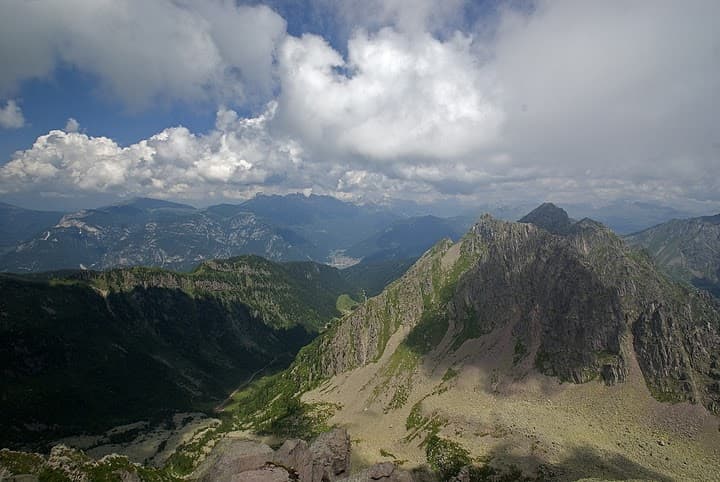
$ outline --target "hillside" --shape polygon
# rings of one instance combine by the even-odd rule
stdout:
[[[0,384],[0,446],[30,445],[75,432],[95,433],[123,423],[151,419],[178,410],[209,409],[253,373],[264,368],[280,368],[332,318],[339,315],[335,303],[340,294],[352,291],[334,268],[307,262],[278,264],[256,257],[244,257],[223,261],[206,262],[190,273],[177,273],[159,269],[138,268],[120,269],[101,273],[84,271],[23,277],[12,275],[0,275],[0,361],[4,371]]]
[[[630,245],[644,248],[652,256],[656,263],[677,279],[690,283],[701,289],[705,289],[720,297],[720,214],[713,216],[709,216],[686,219],[676,219],[630,235],[625,238]]]
[[[347,428],[363,463],[404,459],[403,468],[428,465],[446,478],[471,462],[488,471],[510,472],[517,466],[529,477],[574,480],[581,478],[674,480],[700,479],[718,468],[720,440],[717,415],[720,411],[720,305],[710,297],[671,282],[648,259],[629,248],[607,228],[587,218],[569,225],[563,234],[553,234],[537,224],[501,222],[486,215],[458,242],[442,241],[426,253],[404,276],[335,324],[301,352],[287,372],[262,380],[236,396],[231,410],[237,427],[287,436],[337,424]],[[536,217],[538,223],[553,229],[563,220],[553,215]]]

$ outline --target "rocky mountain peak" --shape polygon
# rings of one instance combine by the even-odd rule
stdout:
[[[542,228],[554,234],[566,234],[569,230],[573,223],[566,211],[558,207],[552,203],[547,202],[542,204],[519,220],[520,223],[530,223]]]

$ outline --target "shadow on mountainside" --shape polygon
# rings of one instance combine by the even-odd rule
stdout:
[[[559,463],[555,464],[549,463],[541,457],[536,455],[516,455],[513,444],[506,444],[497,447],[489,456],[492,460],[497,460],[500,472],[517,467],[535,472],[536,480],[576,480],[580,479],[619,480],[635,479],[668,482],[674,479],[638,463],[617,452],[605,453],[589,446],[581,446],[573,448],[568,456]]]

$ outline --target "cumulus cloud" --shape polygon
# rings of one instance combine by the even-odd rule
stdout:
[[[8,100],[4,107],[0,106],[0,127],[8,129],[13,129],[23,127],[25,123],[25,120],[21,109],[17,104],[15,100]]]
[[[237,6],[233,0],[214,0],[203,2],[120,0],[115,1],[71,0],[60,2],[30,2],[22,0],[10,0],[3,3],[0,28],[0,95],[12,92],[26,79],[49,77],[61,62],[98,76],[103,93],[121,98],[129,107],[136,109],[147,107],[150,101],[160,99],[171,101],[232,100],[238,102],[267,97],[271,93],[273,84],[272,67],[275,47],[285,34],[285,21],[270,8],[263,6]]]
[[[621,198],[656,200],[671,203],[683,198],[720,204],[720,97],[720,35],[714,20],[720,16],[720,3],[700,0],[684,4],[672,1],[636,2],[538,1],[520,10],[504,5],[484,23],[459,21],[468,5],[458,1],[331,2],[336,18],[359,18],[362,26],[348,32],[346,50],[315,34],[286,35],[284,20],[267,7],[237,7],[231,2],[157,2],[147,13],[158,22],[156,37],[129,23],[134,3],[128,0],[88,7],[80,27],[69,21],[50,22],[29,41],[32,50],[54,36],[53,28],[73,31],[58,54],[41,55],[0,75],[0,92],[9,80],[34,76],[59,58],[99,73],[109,89],[131,101],[165,95],[270,98],[267,108],[257,117],[242,117],[228,108],[219,108],[215,128],[201,135],[182,127],[170,128],[125,148],[106,138],[86,136],[69,124],[64,131],[51,131],[0,169],[0,190],[41,189],[136,193],[189,199],[242,197],[256,191],[279,192],[308,190],[355,198],[456,196],[486,200],[610,201]],[[128,33],[112,33],[103,47],[84,48],[74,37],[92,39],[93,20],[106,30],[101,9],[127,14]],[[40,8],[37,2],[17,2],[13,9]],[[117,54],[129,61],[116,67],[107,65]],[[137,57],[138,44],[148,44],[147,53]]]
[[[387,27],[375,34],[360,31],[349,41],[347,61],[321,38],[313,35],[305,35],[301,38],[288,37],[282,47],[279,61],[282,92],[279,101],[281,111],[278,122],[318,152],[327,151],[338,156],[348,154],[382,162],[411,156],[423,158],[460,157],[483,147],[496,138],[504,117],[496,104],[499,92],[494,83],[493,73],[475,59],[471,50],[471,38],[460,33],[443,42],[428,35],[409,37]]]
[[[71,117],[70,119],[69,117],[64,128],[64,131],[68,133],[74,133],[79,131],[80,126],[79,122],[75,119]]]
[[[263,114],[254,118],[239,118],[234,111],[222,108],[218,111],[215,129],[205,135],[196,135],[184,127],[168,128],[149,138],[123,148],[110,138],[89,136],[76,130],[77,125],[68,122],[70,129],[52,131],[38,138],[30,149],[16,153],[12,160],[0,168],[0,192],[11,192],[31,189],[60,192],[70,190],[87,192],[142,193],[165,197],[172,196],[198,199],[221,191],[230,192],[234,189],[263,185],[289,171],[301,168],[301,150],[291,141],[283,142],[269,137],[266,124],[274,114],[276,106],[272,102]]]

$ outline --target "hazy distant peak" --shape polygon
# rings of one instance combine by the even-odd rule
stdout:
[[[531,223],[548,231],[555,234],[566,234],[573,222],[565,210],[556,206],[552,203],[547,202],[542,204],[519,220],[522,223]]]
[[[164,200],[145,197],[136,197],[115,204],[112,206],[128,206],[140,209],[188,209],[195,210],[194,206]]]

